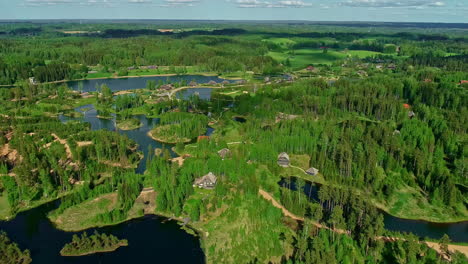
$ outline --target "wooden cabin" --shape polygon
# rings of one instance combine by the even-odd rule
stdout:
[[[200,178],[197,178],[194,182],[193,186],[205,189],[212,189],[216,186],[217,178],[212,172],[209,172],[208,174]]]
[[[408,116],[411,120],[411,118],[415,117],[415,113],[413,111],[409,111],[408,114]]]
[[[310,168],[305,172],[309,175],[314,176],[318,174],[319,170],[313,167]]]
[[[219,156],[223,159],[228,158],[226,157],[230,157],[231,153],[231,152],[228,148],[224,148],[219,151],[218,152]]]
[[[189,86],[194,87],[196,87],[198,85],[197,82],[193,81],[192,80],[189,84]]]
[[[284,152],[283,152],[278,155],[278,159],[277,162],[279,166],[284,167],[289,167],[290,163],[290,159],[288,154]]]

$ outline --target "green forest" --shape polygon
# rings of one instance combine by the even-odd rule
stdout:
[[[122,246],[127,246],[128,244],[127,240],[120,240],[116,237],[112,235],[108,235],[104,233],[101,234],[97,232],[90,236],[89,237],[86,232],[80,236],[74,235],[72,241],[64,246],[60,253],[61,255],[66,256],[80,256],[87,255],[100,252],[108,252],[113,251]]]
[[[385,217],[467,226],[468,214],[468,42],[464,28],[432,29],[387,27],[371,32],[359,27],[279,24],[275,27],[259,24],[199,24],[195,29],[181,22],[173,33],[163,33],[140,24],[30,24],[0,25],[0,220],[13,221],[23,213],[54,202],[58,205],[43,215],[56,229],[78,232],[60,253],[69,256],[111,251],[128,244],[126,238],[103,233],[88,236],[85,230],[119,224],[148,215],[156,215],[178,221],[184,230],[197,237],[207,263],[468,263],[468,234],[458,234],[465,242],[443,233],[438,237],[388,229]],[[30,263],[35,255],[15,244],[13,230],[0,234],[0,252],[6,263]],[[144,86],[117,87],[117,81],[133,82],[145,76],[149,78]],[[194,79],[198,77],[214,80],[199,85]],[[178,94],[194,89],[193,94],[185,98]],[[201,88],[210,88],[208,98],[203,97]],[[278,157],[287,152],[286,166]],[[88,82],[97,84],[90,88]]]

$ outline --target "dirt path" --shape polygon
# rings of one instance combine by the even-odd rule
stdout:
[[[259,188],[259,194],[265,199],[271,202],[273,206],[277,207],[277,208],[281,209],[284,215],[298,221],[304,221],[304,218],[298,216],[292,213],[277,201],[273,197],[272,195],[265,191]],[[468,257],[468,246],[460,245],[449,244],[448,249],[452,252],[458,251],[462,253]],[[426,241],[421,242],[426,244],[430,247],[435,250],[446,259],[450,259],[442,251],[438,243],[434,242]],[[337,233],[344,234],[349,234],[348,230],[338,229],[333,229],[316,222],[312,222],[316,227],[331,230]],[[391,242],[393,241],[400,240],[400,238],[388,237],[378,237],[375,239],[381,239],[385,241]]]
[[[62,139],[55,134],[56,133],[51,133],[51,134],[56,140],[57,141],[63,145],[64,145],[67,155],[67,159],[72,160],[73,157],[72,154],[70,146],[68,144],[67,140],[63,139]]]
[[[290,166],[290,167],[295,168],[300,170],[305,174],[307,174],[307,172],[303,169],[299,167],[291,165]]]
[[[448,247],[449,251],[453,252],[458,251],[468,257],[468,246],[459,245],[449,244]],[[439,254],[444,255],[444,254],[440,248],[440,246],[438,243],[426,241],[424,242],[430,247],[437,251]]]
[[[91,141],[79,141],[75,143],[78,145],[76,146],[82,147],[91,145],[94,143]]]
[[[14,163],[17,161],[22,161],[23,158],[19,155],[17,150],[11,148],[9,143],[7,143],[0,148],[0,157],[5,157],[10,161]]]
[[[259,189],[259,194],[265,199],[271,202],[273,205],[274,206],[282,210],[283,214],[295,220],[302,221],[304,221],[304,218],[297,216],[289,211],[272,197],[269,193],[261,189]]]
[[[124,91],[120,91],[116,92],[113,94],[114,96],[123,95],[135,93],[133,91],[125,90]]]

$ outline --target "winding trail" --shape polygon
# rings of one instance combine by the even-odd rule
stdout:
[[[68,144],[67,140],[63,139],[62,139],[55,134],[56,133],[51,133],[51,134],[55,139],[57,141],[63,145],[64,145],[66,151],[67,157],[70,161],[73,158],[70,146]]]
[[[298,216],[294,214],[288,210],[281,204],[269,193],[259,188],[259,193],[263,198],[272,203],[274,207],[281,209],[284,215],[298,221],[306,221],[303,217]],[[448,247],[449,251],[453,252],[458,251],[468,257],[468,246],[463,245],[449,244]],[[424,241],[420,243],[425,243],[431,248],[435,250],[442,256],[449,261],[451,256],[447,256],[441,249],[439,244],[435,242],[428,241]],[[342,229],[330,228],[319,223],[314,221],[312,224],[319,228],[327,229],[340,234],[350,234],[350,232]],[[403,239],[402,238],[388,237],[379,236],[375,238],[378,239],[383,240],[387,242],[392,242]]]
[[[295,168],[300,170],[305,174],[307,174],[307,172],[303,169],[299,167],[293,165],[289,165],[290,167]]]

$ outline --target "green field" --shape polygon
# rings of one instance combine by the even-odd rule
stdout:
[[[303,69],[309,65],[317,65],[321,64],[330,65],[337,61],[342,60],[349,56],[361,58],[372,57],[381,54],[380,52],[369,51],[365,50],[354,50],[344,51],[330,50],[326,53],[319,49],[301,49],[293,51],[295,53],[271,51],[267,54],[280,63],[283,63],[289,58],[291,66],[294,70],[298,70]]]
[[[353,56],[361,58],[371,57],[382,54],[383,53],[378,52],[363,50],[350,50],[346,53],[348,54],[352,56]]]
[[[328,51],[327,53],[323,53],[323,51],[318,49],[301,49],[295,51],[294,54],[289,54],[281,52],[269,52],[268,55],[279,62],[282,63],[289,58],[291,65],[291,67],[295,70],[303,69],[309,65],[314,65],[323,64],[330,65],[334,62],[345,58],[346,54],[340,52],[332,51]]]

